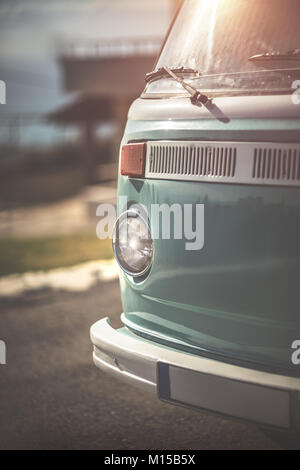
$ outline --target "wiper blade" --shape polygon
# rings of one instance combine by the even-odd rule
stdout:
[[[290,55],[296,56],[294,55],[300,55],[300,49],[296,49],[289,51],[285,54]]]
[[[281,68],[280,67],[284,63],[286,67],[293,69],[298,69],[300,66],[300,49],[296,49],[282,54],[270,54],[270,53],[255,55],[247,59],[254,64],[258,66],[266,67],[267,66],[273,69]]]
[[[146,74],[145,79],[146,83],[154,79],[169,75],[165,67],[160,68],[152,71]],[[181,66],[182,67],[173,67],[168,69],[177,74],[180,73],[189,74],[200,75],[198,71],[191,68],[189,68]]]
[[[190,99],[193,104],[199,106],[204,105],[209,112],[216,118],[222,122],[227,123],[231,120],[215,105],[209,97],[202,93],[196,88],[192,86],[178,76],[174,71],[174,69],[170,69],[169,67],[165,66],[160,69],[160,76],[167,74],[169,75],[182,85],[183,88],[187,90],[190,95]],[[180,68],[180,72],[184,69]],[[200,76],[199,72],[197,72],[199,75]]]
[[[211,101],[208,97],[207,95],[203,94],[196,88],[190,85],[173,72],[173,70],[172,70],[166,66],[162,68],[173,78],[179,83],[180,83],[185,90],[190,94],[190,99],[193,105],[200,105],[202,104],[206,106],[207,105],[211,103]]]

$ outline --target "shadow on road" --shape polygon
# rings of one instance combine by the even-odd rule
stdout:
[[[92,365],[89,326],[102,317],[109,315],[114,326],[118,326],[121,309],[118,282],[99,283],[86,292],[75,293],[44,290],[11,299],[1,299],[0,336],[7,344],[7,365],[0,367],[0,449],[243,449],[263,449],[276,447],[260,431],[253,426],[223,420],[189,410],[175,407],[161,403],[153,396],[122,384],[99,371]]]

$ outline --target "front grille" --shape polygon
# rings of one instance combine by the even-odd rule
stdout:
[[[149,173],[155,174],[155,173],[171,175],[194,176],[229,177],[234,177],[236,164],[236,148],[220,146],[203,146],[175,145],[166,144],[162,145],[151,145],[151,150],[149,168]]]
[[[256,184],[299,186],[300,180],[300,144],[272,144],[258,143],[220,142],[216,143],[205,142],[152,141],[147,143],[146,164],[145,178],[198,181],[217,183]]]

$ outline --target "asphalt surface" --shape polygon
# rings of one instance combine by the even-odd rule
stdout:
[[[262,432],[254,426],[221,419],[190,410],[161,403],[156,397],[121,383],[96,369],[92,362],[89,326],[102,317],[109,315],[117,326],[121,307],[118,283],[114,282],[100,283],[84,293],[74,293],[50,291],[39,291],[11,299],[0,299],[0,338],[7,344],[7,365],[0,365],[0,449],[154,449],[158,450],[169,449],[275,449],[276,445],[266,438]]]

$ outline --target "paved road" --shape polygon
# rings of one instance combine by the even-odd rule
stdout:
[[[19,237],[54,236],[66,234],[72,234],[83,231],[94,231],[99,219],[96,215],[96,210],[99,204],[104,203],[108,203],[115,204],[116,198],[116,180],[105,184],[87,187],[74,196],[63,199],[56,202],[24,206],[24,207],[0,207],[0,239],[15,236]]]
[[[161,403],[153,396],[122,384],[99,371],[92,365],[89,332],[90,324],[109,313],[116,325],[121,310],[118,283],[114,282],[100,283],[83,293],[40,291],[12,299],[0,299],[0,338],[7,342],[7,365],[0,367],[0,449],[176,449],[268,449],[276,447],[256,427],[225,420]]]

